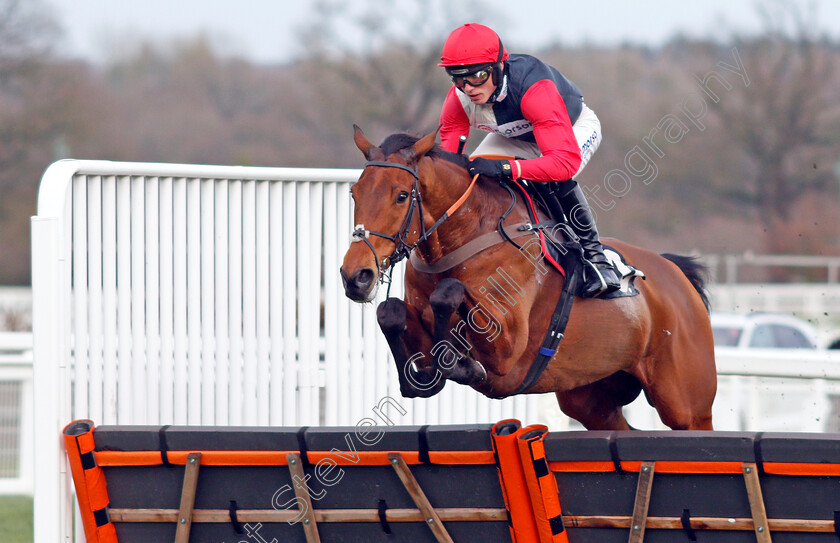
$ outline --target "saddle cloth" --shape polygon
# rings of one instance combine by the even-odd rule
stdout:
[[[635,287],[634,282],[637,277],[644,279],[645,275],[643,271],[629,264],[625,261],[624,256],[611,246],[604,245],[604,253],[607,258],[612,264],[620,279],[621,288],[603,297],[606,298],[613,298],[634,296],[639,293],[638,289]]]

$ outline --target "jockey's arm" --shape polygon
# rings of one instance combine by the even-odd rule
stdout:
[[[458,92],[453,85],[445,98],[441,113],[440,120],[441,130],[440,128],[441,147],[446,150],[452,152],[458,152],[459,137],[462,135],[469,137],[470,127],[469,119],[456,93]]]
[[[530,180],[539,181],[560,181],[571,179],[579,169],[582,160],[580,151],[564,101],[554,84],[548,80],[542,80],[531,86],[522,98],[521,109],[524,117],[532,123],[536,142],[543,156],[533,159],[518,161],[519,169],[512,163],[514,175]]]

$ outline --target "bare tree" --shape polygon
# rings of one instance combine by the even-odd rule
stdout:
[[[0,83],[8,79],[10,75],[18,72],[33,61],[43,58],[48,52],[58,34],[58,28],[54,21],[43,11],[43,7],[37,0],[25,3],[20,0],[0,0]]]
[[[49,48],[57,33],[57,27],[45,13],[37,1],[0,0],[0,233],[0,284],[26,284],[29,280],[29,217],[34,211],[37,180],[50,160],[55,133],[39,102],[42,91],[61,92],[49,84],[44,85],[43,67],[49,56]]]
[[[350,3],[333,0],[322,0],[318,5],[315,23],[302,31],[301,36],[306,62],[302,69],[302,78],[310,84],[312,95],[321,106],[311,116],[313,126],[325,127],[327,133],[341,134],[335,145],[347,146],[350,123],[365,123],[368,133],[387,132],[398,130],[421,132],[436,124],[440,106],[450,84],[441,70],[436,67],[444,40],[450,31],[459,25],[480,18],[487,23],[495,14],[479,0],[458,3],[441,0],[402,0],[387,4],[371,1]]]
[[[833,166],[836,159],[836,138],[840,117],[840,68],[835,47],[811,33],[814,14],[807,16],[787,1],[764,5],[765,34],[756,38],[736,40],[735,50],[742,60],[748,76],[749,86],[738,86],[727,94],[726,100],[709,101],[710,109],[716,112],[743,158],[747,179],[731,179],[733,197],[754,207],[766,233],[765,251],[791,251],[790,224],[795,206],[809,191],[825,189],[834,179]]]

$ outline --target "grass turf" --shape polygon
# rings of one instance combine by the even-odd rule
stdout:
[[[32,543],[33,539],[33,523],[32,519],[33,503],[31,497],[23,496],[0,496],[0,539],[5,543]]]

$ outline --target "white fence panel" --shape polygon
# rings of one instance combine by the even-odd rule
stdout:
[[[32,337],[31,333],[11,332],[0,332],[0,495],[19,494],[33,494],[33,415],[31,407],[33,399],[32,350]]]
[[[715,414],[722,430],[733,429],[752,431],[789,431],[840,432],[840,415],[838,401],[840,397],[840,351],[772,349],[753,349],[717,348],[716,353],[720,387]]]
[[[392,398],[387,416],[396,424],[492,422],[507,417],[536,420],[537,397],[491,401],[466,387],[451,384],[435,399],[402,400],[386,341],[378,331],[373,305],[352,304],[343,296],[338,269],[352,230],[352,211],[348,188],[359,176],[359,170],[230,167],[67,160],[52,165],[42,178],[37,215],[32,218],[34,363],[36,451],[35,542],[48,543],[70,539],[69,486],[59,438],[62,427],[75,418],[90,418],[98,424],[302,425],[356,425],[386,398]],[[397,278],[390,294],[400,296],[403,288]],[[386,289],[381,289],[376,303],[384,299]]]

